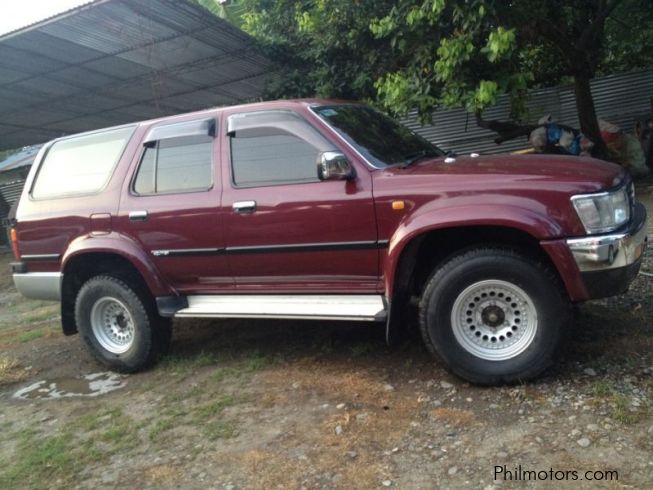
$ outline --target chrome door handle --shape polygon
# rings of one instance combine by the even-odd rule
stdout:
[[[234,202],[232,206],[233,211],[238,214],[253,213],[256,209],[256,202],[252,200],[248,201],[242,201]]]
[[[138,211],[133,211],[129,212],[129,220],[132,221],[146,221],[148,217],[148,212],[145,210],[140,210]]]

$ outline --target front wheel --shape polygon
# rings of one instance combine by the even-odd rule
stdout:
[[[108,275],[101,275],[89,279],[81,288],[77,296],[75,307],[75,316],[79,332],[97,360],[112,370],[123,372],[135,372],[151,364],[158,356],[166,351],[170,343],[171,325],[169,320],[159,317],[149,303],[145,294],[121,279]]]
[[[474,383],[488,385],[518,382],[533,378],[550,366],[558,345],[561,331],[569,320],[569,304],[555,274],[547,266],[514,251],[500,248],[477,248],[454,256],[436,269],[426,285],[420,304],[420,322],[422,334],[427,347],[442,358],[454,373]]]

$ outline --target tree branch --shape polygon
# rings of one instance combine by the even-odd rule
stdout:
[[[587,50],[593,42],[596,34],[603,29],[605,21],[612,13],[624,0],[611,0],[613,1],[600,2],[604,4],[602,9],[600,8],[593,22],[588,24],[581,35],[575,47],[579,50]]]

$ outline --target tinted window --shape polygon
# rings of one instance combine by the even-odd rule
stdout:
[[[231,149],[234,184],[243,186],[284,183],[285,182],[310,182],[317,181],[317,158],[320,151],[313,146],[297,136],[270,129],[266,135],[266,131],[239,131],[231,140]]]
[[[443,152],[423,138],[387,116],[364,106],[350,105],[336,105],[330,106],[315,107],[315,112],[327,122],[362,154],[378,167],[400,163],[407,163],[416,158],[431,156],[443,156]]]
[[[73,196],[94,193],[100,191],[108,181],[130,137],[134,131],[134,127],[127,127],[64,139],[53,144],[47,152],[38,172],[32,192],[32,196],[37,199]]]
[[[134,185],[134,190],[139,194],[149,194],[183,192],[206,190],[212,186],[212,159],[213,137],[206,135],[193,135],[166,139],[150,142],[144,152]]]

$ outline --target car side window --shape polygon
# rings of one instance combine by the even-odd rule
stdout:
[[[213,152],[214,130],[208,125],[214,121],[203,121],[201,122],[184,123],[155,128],[146,138],[145,146],[133,185],[134,192],[140,195],[165,194],[175,193],[196,192],[209,190],[213,184]]]
[[[233,184],[239,187],[265,186],[292,183],[317,182],[317,159],[320,152],[332,150],[333,146],[303,118],[289,111],[275,110],[241,114],[230,116],[228,122]]]
[[[64,138],[54,143],[47,151],[38,171],[31,194],[34,199],[45,199],[77,196],[93,194],[99,192],[106,184],[110,178],[128,142],[135,130],[135,125],[121,128],[105,130]]]

